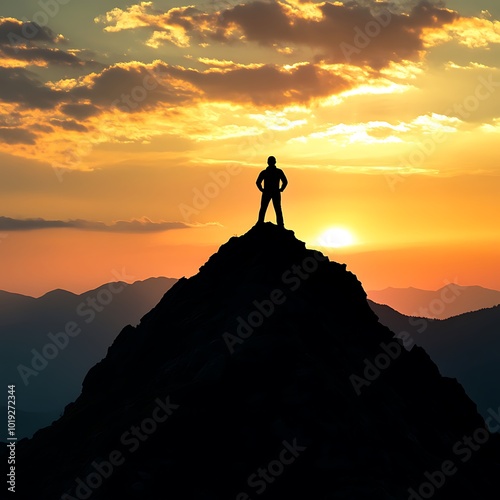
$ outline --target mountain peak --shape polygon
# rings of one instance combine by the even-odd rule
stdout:
[[[96,498],[148,499],[159,495],[190,499],[251,499],[266,491],[267,498],[371,498],[383,500],[406,498],[426,480],[425,472],[438,470],[460,440],[486,425],[457,381],[443,378],[426,353],[419,346],[407,351],[391,331],[381,325],[370,308],[360,282],[344,265],[329,261],[322,253],[309,249],[288,230],[264,223],[225,243],[192,278],[179,280],[135,328],[128,325],[117,337],[104,359],[88,372],[80,397],[65,409],[64,417],[19,446],[19,457],[25,468],[32,467],[25,498],[73,498],[84,491]],[[493,463],[483,454],[499,443],[492,438],[470,467],[462,468],[439,492],[441,499],[454,498],[465,491],[472,498],[485,498],[498,484]]]
[[[255,225],[247,232],[241,236],[232,238],[226,243],[220,247],[219,251],[210,257],[206,264],[201,267],[200,271],[216,269],[221,264],[226,270],[229,265],[240,269],[258,261],[260,265],[264,265],[264,271],[269,271],[274,266],[280,268],[298,255],[305,252],[306,248],[305,243],[296,238],[293,231],[285,229],[269,222]]]
[[[55,298],[71,296],[75,296],[76,294],[67,290],[59,288],[57,288],[47,292],[40,297],[38,298]]]
[[[219,248],[200,269],[200,273],[194,278],[199,279],[212,279],[217,275],[219,280],[223,280],[227,283],[249,281],[254,282],[269,283],[276,280],[283,281],[299,279],[307,280],[309,276],[327,263],[328,259],[319,251],[307,249],[305,243],[296,238],[293,231],[282,228],[271,223],[263,223],[255,226],[241,236],[233,237]],[[341,268],[345,270],[345,264]]]

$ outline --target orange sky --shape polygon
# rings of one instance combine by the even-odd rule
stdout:
[[[245,233],[256,221],[260,195],[254,183],[269,154],[274,154],[290,181],[283,197],[285,224],[301,239],[347,265],[368,290],[403,286],[436,289],[451,281],[500,289],[498,202],[500,175],[497,149],[500,136],[500,10],[495,2],[392,2],[381,8],[377,2],[244,2],[213,2],[187,7],[170,2],[91,2],[68,4],[49,15],[34,1],[0,6],[0,254],[0,289],[37,296],[55,287],[80,292],[121,276],[129,281],[155,276],[191,276],[230,236]],[[352,235],[352,245],[329,249],[325,230],[341,227]],[[267,220],[275,220],[271,208]]]

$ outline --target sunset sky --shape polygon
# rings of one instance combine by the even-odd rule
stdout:
[[[244,234],[256,221],[260,196],[254,182],[271,154],[288,177],[289,185],[283,195],[284,224],[302,240],[348,266],[368,291],[392,286],[437,289],[449,282],[500,289],[500,151],[500,4],[498,0],[392,1],[359,0],[340,2],[213,0],[186,5],[176,1],[64,0],[16,0],[0,5],[0,289],[36,296],[58,287],[78,293],[115,279],[134,281],[152,276],[189,277],[231,236]],[[271,206],[266,220],[276,221]]]

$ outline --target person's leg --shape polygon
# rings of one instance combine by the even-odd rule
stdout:
[[[258,223],[263,223],[264,221],[266,211],[268,206],[271,199],[271,195],[269,193],[263,192],[262,195],[261,201],[261,205],[258,217]]]
[[[281,194],[278,190],[278,192],[273,194],[272,196],[273,204],[276,214],[276,219],[278,227],[279,226],[284,226],[284,222],[283,217],[281,205]]]

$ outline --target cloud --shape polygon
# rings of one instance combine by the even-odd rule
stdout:
[[[103,15],[99,16],[94,19],[94,22],[99,23],[105,23],[108,25],[103,29],[108,32],[118,32],[124,30],[133,29],[141,27],[147,27],[156,24],[162,16],[161,11],[156,11],[152,8],[153,2],[141,2],[138,4],[130,6],[125,10],[119,8],[115,8]],[[164,14],[162,18],[166,18]]]
[[[0,216],[0,230],[11,231],[23,231],[62,228],[66,228],[93,231],[119,233],[147,233],[160,232],[175,229],[180,229],[198,227],[209,225],[217,225],[216,223],[200,224],[189,224],[182,222],[170,222],[164,221],[154,222],[144,217],[140,219],[133,219],[129,221],[116,221],[111,224],[106,224],[102,222],[79,219],[63,221],[61,220],[48,220],[40,218],[30,219],[16,219]]]
[[[21,144],[34,145],[35,143],[36,135],[29,131],[22,128],[6,127],[0,127],[0,140],[8,144]]]
[[[401,122],[391,123],[387,121],[372,121],[360,123],[343,123],[332,125],[323,130],[313,132],[306,137],[291,138],[290,143],[308,141],[312,139],[320,140],[325,139],[329,141],[344,145],[353,144],[360,144],[365,145],[369,144],[406,143],[420,143],[423,137],[438,137],[441,144],[445,134],[456,134],[464,123],[457,118],[433,113],[425,115],[421,115],[408,122]]]
[[[175,7],[165,12],[153,8],[153,2],[143,2],[130,6],[125,10],[115,8],[105,14],[94,19],[95,23],[103,23],[107,25],[104,29],[107,33],[140,28],[149,28],[155,30],[146,45],[158,47],[162,41],[167,41],[179,47],[188,47],[190,43],[190,34],[200,32],[202,24],[206,24],[211,17],[193,6]]]
[[[97,65],[97,63],[90,61],[84,61],[72,53],[55,48],[47,48],[31,46],[22,47],[0,46],[0,53],[5,57],[19,62],[23,62],[27,65],[41,66],[52,65],[82,66],[91,65]]]
[[[2,17],[0,20],[0,44],[5,45],[9,44],[13,46],[18,45],[23,46],[29,42],[33,43],[38,42],[54,44],[67,43],[67,40],[61,35],[57,35],[47,26],[41,26],[34,22],[24,22],[14,18],[8,18]]]
[[[3,110],[4,112],[0,117],[0,126],[3,127],[10,127],[20,125],[22,122],[22,114],[14,111],[9,111]]]
[[[0,100],[11,103],[16,103],[23,107],[28,108],[48,109],[53,107],[65,98],[64,92],[52,89],[42,84],[34,73],[23,68],[9,67],[11,68],[0,67]]]
[[[34,123],[29,125],[30,129],[46,133],[49,133],[54,131],[54,128],[48,125],[36,123]]]
[[[471,49],[482,48],[486,48],[493,44],[500,44],[500,21],[491,21],[486,19],[476,18],[461,18],[446,30],[447,37],[443,36],[442,40],[437,40],[441,43],[453,39],[457,41],[460,45],[463,45]]]
[[[0,18],[0,55],[2,59],[2,66],[20,67],[33,66],[63,65],[73,67],[98,66],[97,61],[81,59],[78,55],[78,51],[70,50],[62,50],[54,45],[67,44],[67,39],[62,35],[55,34],[50,28],[31,22],[25,22],[12,18]]]
[[[92,60],[85,60],[78,56],[83,51],[73,50],[62,50],[55,45],[67,44],[67,39],[62,35],[56,34],[47,27],[43,27],[31,22],[25,22],[12,18],[0,18],[0,101],[16,104],[25,109],[49,109],[54,108],[60,103],[66,100],[72,104],[72,99],[63,89],[52,86],[48,83],[43,83],[42,77],[27,67],[42,68],[55,65],[61,65],[73,68],[94,67],[102,67],[98,63]],[[78,114],[78,110],[69,108],[69,113],[74,112]]]
[[[216,71],[211,70],[201,71],[176,67],[170,68],[173,76],[185,80],[199,88],[209,100],[241,102],[250,102],[257,105],[279,105],[297,103],[304,103],[318,97],[323,97],[337,93],[349,87],[349,83],[342,76],[316,65],[309,63],[304,63],[285,68],[275,65],[267,64],[254,67],[232,67]]]
[[[86,98],[97,104],[115,108],[128,112],[139,111],[161,105],[175,106],[198,101],[211,101],[245,103],[250,103],[261,106],[273,106],[296,103],[304,103],[319,97],[325,97],[345,90],[352,85],[340,72],[311,63],[304,63],[283,67],[273,64],[260,64],[244,65],[225,62],[225,66],[215,65],[202,70],[170,65],[159,61],[149,65],[136,62],[118,64],[108,68],[100,73],[94,73],[75,83],[70,92],[75,98]]]
[[[68,92],[76,99],[85,99],[90,101],[95,105],[101,105],[126,111],[138,111],[152,107],[159,103],[171,105],[179,105],[191,100],[196,96],[191,86],[182,86],[181,82],[174,82],[171,76],[171,67],[164,63],[159,62],[149,65],[138,62],[129,63],[117,63],[97,73],[93,73],[73,82],[73,87]]]
[[[429,31],[440,30],[459,19],[458,13],[445,8],[439,3],[421,0],[403,12],[400,4],[388,2],[363,2],[359,1],[314,3],[310,2],[291,3],[254,0],[208,14],[192,7],[179,7],[163,12],[153,9],[152,2],[142,2],[125,10],[114,9],[95,21],[107,23],[105,30],[112,32],[138,28],[154,30],[146,44],[155,47],[166,41],[181,47],[190,47],[193,38],[200,43],[213,43],[232,44],[253,43],[279,51],[291,51],[289,45],[311,48],[317,52],[316,56],[330,63],[348,62],[380,69],[394,62],[419,58],[426,47],[425,41]]]
[[[80,124],[73,120],[69,120],[51,119],[50,122],[52,125],[63,128],[64,130],[80,132],[87,132],[88,128]]]
[[[128,143],[132,151],[139,143],[150,149],[159,136],[182,138],[189,149],[199,140],[226,140],[257,136],[266,129],[282,134],[294,128],[306,137],[327,107],[347,108],[348,100],[383,93],[388,96],[415,88],[407,83],[417,78],[425,66],[424,55],[429,48],[450,39],[472,47],[481,28],[491,30],[485,38],[493,43],[492,20],[483,19],[477,24],[444,7],[443,3],[418,0],[382,1],[309,2],[304,0],[272,1],[255,0],[235,5],[237,1],[213,3],[210,8],[186,6],[158,10],[150,0],[122,9],[114,9],[96,19],[108,33],[138,29],[151,47],[170,44],[167,62],[158,60],[148,63],[132,60],[89,69],[86,60],[95,56],[85,49],[67,49],[68,39],[49,30],[38,27],[35,35],[27,39],[27,30],[37,26],[10,18],[0,18],[0,50],[6,64],[0,67],[0,105],[12,121],[0,122],[5,151],[16,150],[18,154],[30,157],[42,157],[62,167],[93,169],[106,154],[97,144]],[[316,112],[289,120],[273,114],[291,106],[310,106]],[[368,139],[387,140],[398,132],[384,127],[368,130]],[[336,113],[337,124],[349,119]],[[342,137],[331,129],[328,137]],[[9,40],[8,33],[15,33],[19,38]],[[129,52],[139,58],[142,51]],[[26,144],[16,148],[8,144]]]
[[[101,110],[97,107],[91,104],[63,104],[60,109],[66,115],[79,120],[84,120],[97,115],[101,113]]]
[[[391,63],[406,60],[418,59],[424,47],[425,31],[431,29],[439,29],[457,19],[458,14],[425,1],[421,1],[408,12],[401,13],[395,12],[390,3],[380,3],[375,11],[368,7],[357,2],[335,3],[326,2],[318,6],[321,17],[303,17],[300,12],[280,3],[267,3],[256,1],[251,3],[241,4],[220,14],[219,24],[231,33],[223,35],[229,41],[238,35],[231,34],[235,26],[246,39],[269,47],[282,43],[311,47],[320,51],[320,56],[330,62],[346,62],[371,66],[377,69],[385,67]]]

